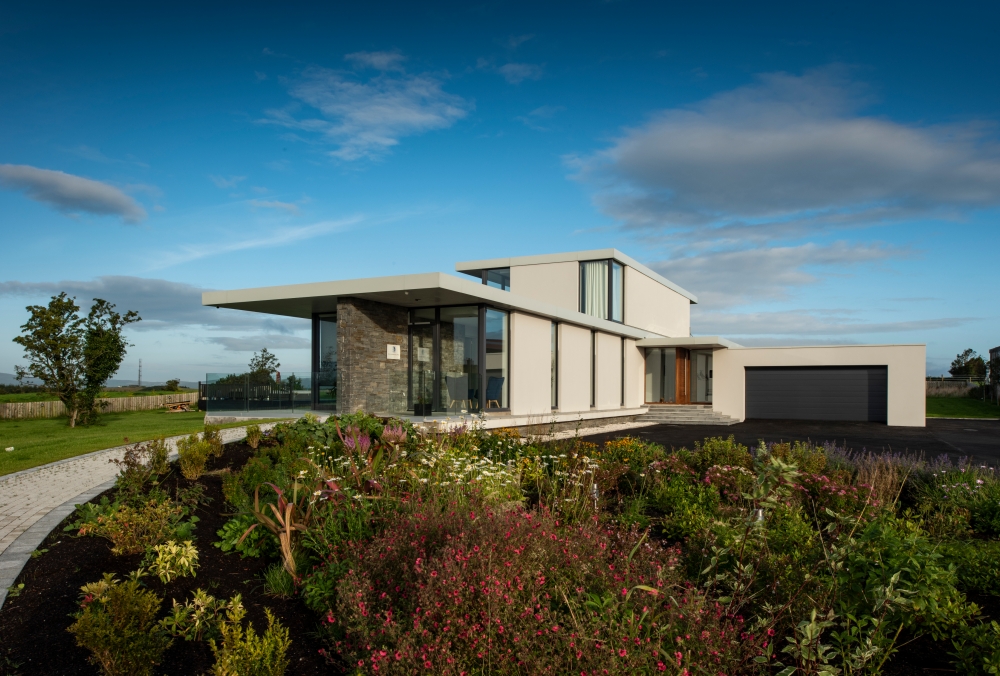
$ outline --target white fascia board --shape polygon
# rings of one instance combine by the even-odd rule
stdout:
[[[926,344],[916,343],[893,343],[889,344],[851,344],[829,345],[825,344],[799,345],[759,346],[738,346],[734,349],[747,350],[769,350],[792,349],[830,349],[853,348],[875,348],[898,347],[926,347]]]
[[[727,339],[717,336],[691,336],[687,337],[654,337],[641,340],[635,344],[639,347],[682,347],[698,349],[701,348],[715,348],[738,349],[744,347],[736,343]]]
[[[695,305],[698,301],[695,295],[650,269],[617,249],[611,248],[594,250],[491,259],[462,262],[455,265],[456,271],[468,274],[487,269],[566,262],[594,260],[613,258],[643,274],[651,279],[689,299]]]
[[[640,340],[659,335],[644,330],[577,312],[443,273],[417,274],[233,290],[203,292],[202,305],[308,318],[318,305],[332,306],[322,311],[334,310],[336,297],[359,297],[404,307],[424,307],[442,304],[484,303],[503,309],[537,315],[554,320]],[[441,302],[434,302],[435,297],[442,298]]]

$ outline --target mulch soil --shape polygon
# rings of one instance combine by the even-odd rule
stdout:
[[[62,528],[74,519],[70,517],[52,532],[40,548],[49,551],[29,560],[15,584],[25,583],[24,589],[17,597],[8,597],[0,613],[0,675],[100,675],[100,670],[86,661],[90,652],[76,645],[74,636],[65,630],[74,620],[69,616],[79,610],[80,586],[100,580],[105,572],[114,573],[120,580],[139,567],[143,555],[113,556],[108,540],[90,537],[77,537]],[[183,603],[198,587],[218,598],[228,598],[240,593],[249,620],[259,634],[268,627],[264,609],[269,608],[289,631],[291,641],[288,674],[303,675],[337,673],[341,670],[327,663],[317,651],[324,646],[316,634],[319,618],[298,599],[278,599],[264,594],[263,573],[275,560],[242,558],[236,553],[226,554],[212,544],[218,540],[216,533],[228,519],[220,474],[207,474],[198,480],[212,501],[197,508],[196,540],[200,566],[195,577],[180,578],[165,585],[155,576],[143,577],[143,583],[165,600],[160,613],[166,614],[174,598]],[[155,673],[183,676],[210,672],[214,659],[207,642],[175,640]],[[207,471],[241,468],[254,451],[244,444],[227,444],[222,458],[210,458]],[[183,478],[175,468],[163,485],[172,492],[175,486],[185,488],[194,483]]]

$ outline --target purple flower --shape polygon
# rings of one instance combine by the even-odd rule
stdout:
[[[404,442],[407,437],[406,431],[401,424],[395,424],[389,423],[384,428],[381,437],[382,441],[386,443],[396,444]]]

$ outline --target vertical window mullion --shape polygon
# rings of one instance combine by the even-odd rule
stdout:
[[[625,338],[621,336],[621,379],[620,392],[621,398],[620,405],[625,406]]]

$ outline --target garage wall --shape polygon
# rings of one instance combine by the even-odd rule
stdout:
[[[559,366],[558,370],[559,386],[559,412],[590,412],[590,330],[566,324],[559,324]]]
[[[597,332],[597,375],[596,408],[604,410],[621,408],[622,343],[620,336]]]
[[[888,366],[888,392],[887,425],[925,427],[925,391],[926,345],[875,345],[871,346],[842,346],[735,348],[716,350],[713,355],[714,396],[713,409],[741,421],[745,419],[745,367],[752,366]]]
[[[551,320],[521,313],[511,313],[510,318],[511,331],[510,358],[511,378],[510,401],[511,415],[524,415],[547,414],[551,413],[550,396],[551,353],[550,342]]]
[[[624,324],[671,337],[686,337],[690,335],[690,300],[631,267],[626,266],[624,284]]]

